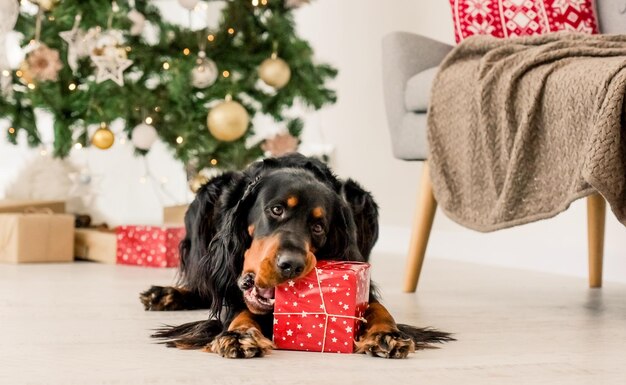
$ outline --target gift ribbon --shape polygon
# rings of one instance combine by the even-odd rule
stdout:
[[[353,319],[359,321],[363,323],[367,323],[366,319],[362,317],[348,316],[336,314],[332,314],[327,312],[326,306],[322,292],[322,286],[320,278],[318,273],[318,269],[315,267],[315,274],[319,289],[319,293],[322,303],[322,312],[304,312],[306,311],[298,312],[274,312],[275,315],[300,315],[304,317],[311,315],[325,315],[325,322],[323,331],[324,337],[322,343],[321,353],[325,353],[324,352],[327,336],[327,329],[330,316],[338,318]]]

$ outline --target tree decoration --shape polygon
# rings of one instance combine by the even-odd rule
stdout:
[[[300,7],[304,5],[306,5],[310,3],[310,0],[285,0],[284,3],[286,8],[291,9],[299,8]]]
[[[115,140],[115,136],[105,123],[102,123],[100,127],[96,131],[93,136],[91,141],[93,145],[100,149],[105,150],[109,148],[113,145]]]
[[[0,0],[0,15],[2,15],[2,22],[0,22],[0,96],[8,94],[10,90],[11,80],[9,73],[10,73],[10,68],[7,55],[6,46],[6,37],[8,32],[12,31],[18,18],[19,12],[19,2],[12,0]]]
[[[283,88],[289,81],[291,77],[291,71],[289,65],[282,59],[278,57],[276,53],[273,53],[271,57],[263,61],[259,67],[258,72],[260,78],[268,85],[277,89]]]
[[[145,27],[146,20],[144,15],[138,11],[134,7],[127,15],[128,19],[131,21],[132,25],[129,32],[133,36],[138,36],[142,34]]]
[[[37,5],[42,9],[45,11],[50,11],[61,0],[31,0],[31,2]]]
[[[207,118],[207,123],[210,133],[217,139],[221,141],[228,142],[234,141],[242,137],[247,130],[250,120],[249,115],[245,108],[238,102],[227,98],[227,99],[211,109]]]
[[[131,134],[131,141],[136,148],[143,150],[149,150],[157,139],[158,135],[157,131],[154,126],[146,123],[141,123],[134,128]]]
[[[199,1],[200,0],[178,0],[178,3],[183,7],[186,9],[191,11],[192,10],[198,5]]]
[[[279,134],[269,139],[267,139],[262,143],[261,148],[267,153],[272,156],[280,156],[295,152],[297,151],[299,143],[298,139],[289,133],[285,133],[283,134]]]
[[[189,24],[174,24],[165,19],[154,0],[104,1],[65,0],[50,4],[52,10],[44,12],[45,3],[36,15],[23,6],[14,29],[25,52],[40,44],[58,50],[64,68],[57,72],[57,80],[38,81],[26,59],[18,70],[8,71],[8,82],[26,85],[11,87],[12,97],[0,97],[0,119],[6,120],[11,129],[6,139],[14,144],[23,138],[35,149],[42,144],[42,136],[37,127],[35,110],[45,110],[52,116],[54,137],[50,150],[55,157],[67,157],[77,141],[86,145],[92,138],[91,126],[120,119],[130,137],[135,125],[150,115],[159,122],[157,135],[183,165],[194,164],[197,170],[229,170],[241,168],[264,155],[260,142],[251,140],[255,134],[252,117],[266,115],[281,125],[308,109],[316,110],[335,102],[337,96],[325,83],[336,75],[334,67],[316,62],[310,44],[297,35],[293,11],[285,7],[283,0],[259,1],[256,5],[250,0],[223,1],[211,31],[190,30]],[[272,93],[259,89],[259,63],[276,51],[287,64],[292,77],[287,86]],[[236,102],[220,104],[228,93],[241,96]],[[135,11],[144,16],[146,30],[151,25],[151,33],[138,33],[142,18]],[[196,0],[180,0],[191,11],[200,3]],[[0,0],[0,5],[16,6],[17,0]],[[9,24],[2,8],[0,29]],[[214,106],[210,114],[217,122],[209,123],[207,106]],[[113,135],[106,129],[105,135],[112,143]],[[306,109],[292,110],[293,105],[303,105]],[[206,56],[191,53],[197,47],[197,52],[207,52]],[[229,120],[237,116],[236,125]],[[291,132],[296,139],[300,133]]]
[[[208,182],[209,178],[206,176],[200,173],[199,173],[189,179],[189,187],[192,192],[195,193],[205,184]]]
[[[44,44],[41,44],[26,56],[26,60],[28,67],[28,71],[36,81],[57,81],[59,72],[63,67],[58,51],[50,48]]]
[[[206,53],[203,51],[201,51],[196,62],[196,66],[192,70],[192,85],[197,88],[206,88],[214,84],[217,79],[218,75],[218,71],[217,66],[214,61],[206,57]]]

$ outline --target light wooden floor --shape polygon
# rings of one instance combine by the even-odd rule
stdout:
[[[137,293],[152,283],[169,284],[174,271],[81,263],[66,265],[0,266],[0,385],[34,384],[221,384],[419,384],[424,385],[447,384],[461,385],[476,384],[626,384],[626,286],[608,283],[603,290],[586,290],[586,280],[437,260],[427,260],[419,293],[415,295],[400,293],[403,259],[378,256],[374,259],[374,278],[380,283],[388,306],[399,320],[412,324],[429,325],[456,332],[459,340],[438,350],[419,352],[406,360],[393,361],[357,355],[340,355],[278,351],[265,358],[250,360],[227,360],[206,353],[168,349],[149,341],[149,331],[163,323],[174,324],[202,318],[205,312],[152,313],[143,311],[137,299]]]

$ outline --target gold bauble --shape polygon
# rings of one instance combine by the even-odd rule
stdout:
[[[273,56],[263,61],[259,67],[258,72],[260,78],[267,84],[277,89],[284,87],[289,82],[291,75],[291,71],[289,66],[283,59],[279,58],[275,55],[271,55]]]
[[[112,131],[105,125],[103,125],[95,132],[92,138],[91,143],[95,146],[100,149],[105,150],[111,147],[115,141],[115,137]]]
[[[49,11],[60,1],[58,0],[32,0],[31,2],[37,5],[43,9],[45,11]]]
[[[198,193],[197,192],[200,188],[201,187],[209,181],[207,180],[209,180],[207,176],[201,174],[197,174],[192,178],[188,182],[190,190],[194,193]]]
[[[212,108],[209,113],[207,119],[207,125],[210,132],[216,139],[227,142],[234,141],[242,137],[248,129],[249,121],[249,115],[245,108],[238,102],[231,100],[227,100]]]

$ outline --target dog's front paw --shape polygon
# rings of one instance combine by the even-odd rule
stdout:
[[[265,338],[259,330],[255,328],[226,331],[217,336],[210,346],[210,351],[214,352],[226,358],[246,358],[261,357],[268,353],[273,348],[273,344],[269,339]]]
[[[366,333],[356,342],[356,353],[365,353],[372,356],[387,358],[406,358],[408,354],[415,351],[415,345],[412,339],[406,338],[398,331],[388,331],[384,332]]]
[[[146,311],[160,311],[181,310],[180,302],[181,303],[179,290],[173,287],[152,286],[147,290],[140,294],[140,299]]]

